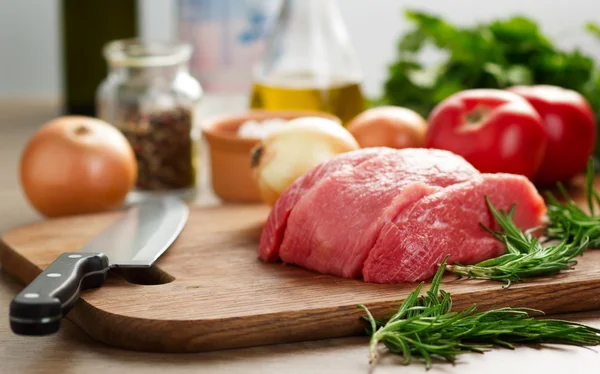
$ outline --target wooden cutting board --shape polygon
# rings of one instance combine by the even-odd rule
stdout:
[[[366,326],[356,305],[360,303],[366,304],[377,317],[390,316],[415,284],[379,285],[318,274],[298,267],[279,264],[266,264],[257,259],[256,247],[269,208],[259,205],[225,205],[212,208],[193,208],[188,223],[179,239],[158,261],[154,268],[125,274],[113,272],[102,288],[85,291],[67,317],[94,338],[114,346],[128,349],[165,352],[193,352],[338,337],[362,334]],[[476,303],[481,310],[506,306],[535,308],[554,313],[600,309],[600,250],[587,252],[573,271],[553,277],[540,279],[502,289],[500,283],[475,280],[459,280],[450,274],[445,277],[443,287],[452,293],[456,310],[462,309]],[[116,219],[121,213],[111,213],[49,220],[13,229],[4,235],[0,253],[0,260],[4,269],[27,284],[62,252],[76,250]]]

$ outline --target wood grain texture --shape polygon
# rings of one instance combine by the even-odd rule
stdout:
[[[155,285],[132,284],[114,273],[102,288],[83,292],[81,299],[67,317],[94,338],[114,346],[134,350],[166,352],[194,352],[358,335],[366,328],[356,304],[366,304],[379,318],[393,313],[404,298],[414,288],[415,284],[378,285],[319,274],[293,266],[264,263],[257,259],[256,248],[269,208],[261,205],[224,205],[210,208],[192,208],[189,221],[180,237],[159,260],[149,276],[172,282]],[[444,278],[444,288],[452,293],[456,310],[462,309],[476,303],[481,310],[506,306],[542,309],[549,314],[600,309],[600,251],[588,251],[580,260],[575,270],[560,275],[517,284],[506,290],[499,283],[475,280],[459,280],[450,274]],[[4,235],[0,255],[0,260],[4,269],[26,283],[31,281],[62,252],[76,250],[119,217],[120,213],[114,213],[55,219],[15,228]]]

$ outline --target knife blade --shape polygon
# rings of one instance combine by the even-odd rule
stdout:
[[[81,290],[100,287],[105,280],[110,269],[116,267],[142,268],[151,266],[171,245],[179,235],[187,221],[189,211],[187,205],[181,200],[175,197],[166,197],[147,200],[128,209],[125,214],[75,252],[66,252],[61,255],[40,274],[22,291],[12,300],[10,307],[10,323],[13,333],[21,335],[45,335],[54,333],[59,330],[61,320],[73,306]]]

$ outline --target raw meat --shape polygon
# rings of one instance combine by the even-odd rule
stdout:
[[[260,258],[266,261],[276,261],[279,255],[279,249],[290,212],[296,203],[303,197],[304,193],[321,180],[329,175],[339,172],[348,173],[355,167],[361,163],[373,157],[394,152],[394,150],[387,148],[370,148],[344,153],[329,161],[319,164],[310,170],[287,189],[279,198],[273,208],[266,222],[260,239],[259,254]]]
[[[437,266],[446,255],[450,255],[448,263],[472,264],[504,254],[504,246],[478,225],[480,222],[491,228],[494,220],[485,202],[486,194],[496,208],[507,211],[516,203],[514,221],[520,228],[531,228],[539,225],[546,210],[543,199],[525,177],[508,174],[483,174],[471,181],[454,185],[423,198],[414,204],[410,209],[406,209],[392,221],[387,222],[365,262],[362,272],[365,281],[377,283],[391,283],[419,281],[430,277],[436,272]]]
[[[481,174],[461,157],[446,151],[427,149],[410,149],[368,148],[340,155],[314,168],[285,191],[274,206],[263,231],[259,251],[260,258],[266,261],[280,260],[323,273],[353,278],[362,276],[366,282],[387,283],[421,281],[433,275],[439,262],[447,254],[451,254],[450,261],[469,264],[499,255],[504,250],[502,245],[480,227],[480,223],[491,225],[493,220],[483,196],[488,196],[496,207],[507,210],[517,203],[515,222],[524,229],[540,225],[546,209],[542,198],[526,178],[508,174]]]
[[[282,260],[324,273],[348,277],[359,277],[366,256],[375,243],[381,227],[396,216],[402,208],[442,187],[468,180],[480,173],[462,158],[447,151],[419,149],[407,149],[378,155],[343,173],[337,173],[310,189],[302,200],[295,205],[288,219],[287,227],[279,252]],[[406,187],[412,186],[414,182],[420,182],[420,188],[410,188],[405,192]],[[335,235],[330,233],[344,233]]]

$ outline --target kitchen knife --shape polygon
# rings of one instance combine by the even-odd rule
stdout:
[[[51,264],[20,293],[15,297],[10,306],[10,324],[13,332],[20,335],[46,335],[58,331],[61,319],[72,307],[79,296],[80,290],[99,287],[105,280],[109,269],[115,267],[130,267],[137,268],[150,267],[155,261],[175,240],[185,225],[188,215],[188,206],[175,196],[148,200],[129,208],[124,215],[76,252],[63,253]]]

